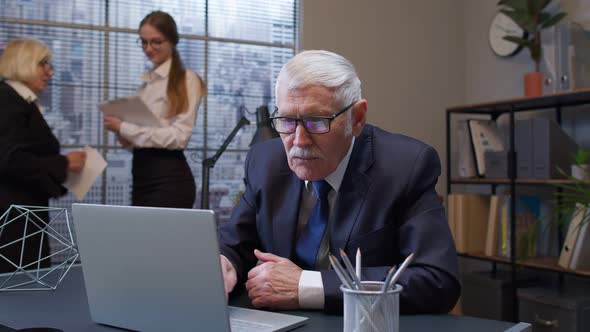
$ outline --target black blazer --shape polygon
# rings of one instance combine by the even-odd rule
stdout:
[[[2,81],[0,85],[0,213],[13,204],[47,206],[50,197],[57,197],[67,192],[61,184],[66,180],[68,162],[65,156],[60,155],[60,145],[36,105],[26,101],[9,85]]]
[[[393,134],[367,124],[360,136],[356,138],[349,162],[333,210],[330,232],[330,252],[339,258],[338,249],[342,247],[351,258],[359,246],[363,254],[362,280],[383,280],[391,266],[400,264],[407,255],[414,253],[414,260],[397,282],[403,286],[400,309],[401,313],[431,313],[448,312],[457,301],[460,291],[457,254],[443,208],[435,191],[435,185],[440,174],[440,162],[437,154],[433,148],[419,141],[402,135]],[[239,281],[243,282],[256,261],[252,251],[256,248],[293,260],[300,201],[304,183],[290,170],[282,142],[279,138],[252,146],[246,159],[245,174],[247,183],[245,193],[232,213],[231,220],[219,227],[220,250],[237,268]],[[321,271],[325,296],[325,311],[342,312],[342,295],[339,289],[340,282],[333,270]]]

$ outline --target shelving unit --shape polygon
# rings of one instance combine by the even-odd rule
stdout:
[[[514,134],[515,128],[515,113],[552,109],[555,115],[555,119],[558,124],[562,125],[562,111],[564,107],[590,104],[590,88],[573,92],[561,93],[534,98],[524,98],[510,99],[492,102],[451,107],[446,110],[446,124],[447,132],[446,136],[447,152],[447,194],[452,193],[452,185],[490,185],[493,193],[498,185],[508,186],[510,198],[509,203],[511,207],[516,207],[516,186],[551,186],[557,184],[565,184],[573,182],[565,179],[524,179],[516,178],[516,158]],[[508,144],[507,148],[508,160],[508,178],[497,179],[479,178],[453,178],[451,174],[451,137],[450,130],[453,116],[458,114],[488,114],[492,120],[496,120],[500,115],[505,114],[509,115],[508,126]],[[558,273],[560,282],[563,282],[563,275],[573,275],[581,277],[590,277],[590,271],[573,270],[565,269],[557,265],[558,257],[537,257],[521,260],[516,260],[516,236],[510,236],[510,259],[502,257],[487,256],[482,253],[468,253],[459,256],[482,261],[489,261],[492,265],[492,270],[496,271],[496,264],[506,264],[510,266],[512,282],[517,279],[517,268],[522,267]],[[515,208],[511,208],[509,217],[511,234],[516,234],[516,216]],[[514,317],[518,317],[516,286],[512,288],[512,297],[514,305]]]

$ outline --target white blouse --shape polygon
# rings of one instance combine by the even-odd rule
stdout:
[[[201,97],[201,82],[196,74],[190,70],[186,69],[186,85],[188,92],[188,107],[187,111],[172,117],[167,117],[168,105],[166,90],[168,81],[168,76],[171,64],[171,58],[158,67],[144,74],[142,78],[144,82],[137,94],[160,121],[163,127],[146,127],[123,121],[120,128],[120,135],[131,143],[135,147],[175,149],[185,149],[192,134]]]

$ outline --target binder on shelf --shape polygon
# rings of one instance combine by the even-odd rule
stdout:
[[[462,178],[467,178],[476,177],[477,175],[473,152],[472,147],[470,135],[468,127],[468,120],[458,120],[457,123],[457,131],[458,153],[458,176]]]
[[[564,268],[570,268],[570,264],[572,259],[572,255],[578,239],[582,226],[582,222],[584,218],[585,213],[585,209],[581,205],[577,204],[574,213],[570,222],[568,228],[566,235],[558,261],[558,265]]]
[[[586,222],[582,221],[582,225],[580,229],[578,237],[572,254],[570,263],[569,267],[573,270],[581,270],[590,271],[590,227],[587,219]],[[586,215],[589,213],[586,211]]]
[[[533,172],[532,177],[538,179],[564,178],[559,169],[569,174],[572,161],[578,147],[575,141],[565,133],[563,129],[553,120],[542,118],[532,118],[533,146]]]
[[[477,173],[480,176],[485,176],[486,172],[485,167],[485,151],[504,151],[504,146],[502,138],[495,121],[489,120],[470,119],[468,122],[468,126],[470,134]]]
[[[519,120],[515,121],[515,131],[514,135],[517,165],[516,166],[516,177],[521,179],[526,178],[533,178],[533,171],[532,167],[533,161],[533,146],[534,142],[533,135],[533,119],[527,119],[523,120]]]

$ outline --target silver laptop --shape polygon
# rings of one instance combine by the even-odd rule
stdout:
[[[220,264],[215,222],[213,212],[208,210],[201,210],[73,204],[73,217],[91,316],[95,322],[128,329],[143,331],[286,331],[303,325],[307,318],[296,316],[227,306]]]

